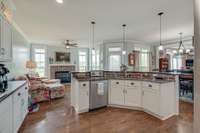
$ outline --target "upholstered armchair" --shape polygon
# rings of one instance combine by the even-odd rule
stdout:
[[[30,92],[31,98],[33,103],[43,102],[44,101],[48,101],[50,99],[49,95],[49,91],[42,82],[41,80],[37,79],[29,79],[30,83]]]

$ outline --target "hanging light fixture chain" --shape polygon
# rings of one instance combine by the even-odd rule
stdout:
[[[95,23],[96,25],[95,21],[93,21],[91,22],[92,26],[92,49],[94,49],[95,39],[94,40],[95,36],[95,30],[94,32],[95,28]]]

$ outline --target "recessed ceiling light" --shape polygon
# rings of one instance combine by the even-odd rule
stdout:
[[[56,0],[56,2],[62,4],[63,2],[63,0]]]

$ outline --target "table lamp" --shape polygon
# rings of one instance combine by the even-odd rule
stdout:
[[[29,73],[32,77],[33,75],[33,68],[34,70],[37,66],[36,62],[34,61],[27,61],[26,64],[26,68],[29,69]]]

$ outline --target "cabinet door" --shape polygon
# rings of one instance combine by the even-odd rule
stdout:
[[[21,89],[19,90],[18,91],[14,93],[13,98],[13,105],[14,103],[13,108],[13,123],[14,133],[18,133],[17,132],[21,125],[23,116],[23,111],[22,113],[23,107],[23,101],[22,97],[23,93],[21,91]]]
[[[128,106],[141,107],[141,100],[142,99],[141,95],[142,97],[141,92],[141,87],[127,87],[125,93],[125,105]]]
[[[22,120],[24,120],[28,112],[28,88],[26,85],[24,88],[23,86],[24,92],[22,96],[22,109],[23,107],[22,113],[23,111],[22,116]]]
[[[3,31],[4,33],[3,28],[3,18],[0,14],[0,59],[2,62],[4,55],[3,57],[2,50],[2,46],[4,42],[2,41],[4,41],[3,38]]]
[[[4,101],[0,103],[0,114],[1,112],[0,119],[0,133],[12,133],[12,97],[8,97],[8,98],[4,100]]]
[[[110,86],[110,104],[120,105],[124,105],[124,88],[121,86]]]
[[[81,111],[85,111],[89,109],[89,82],[80,82],[79,87],[79,109],[80,113]]]
[[[3,35],[2,41],[3,41],[2,45],[1,50],[4,60],[10,60],[12,55],[11,56],[12,52],[12,28],[8,21],[4,19],[3,22],[3,31],[2,35]]]
[[[143,94],[142,98],[143,108],[146,110],[156,114],[159,114],[159,110],[160,104],[159,99],[160,101],[159,96],[159,91],[157,90],[146,88],[143,89]]]

